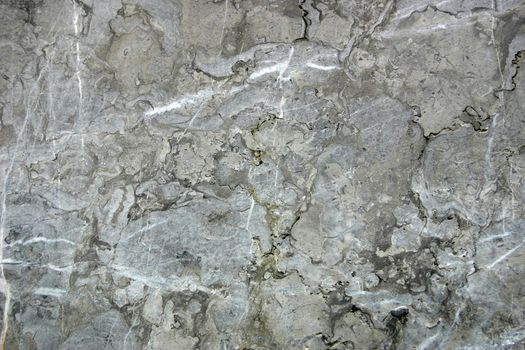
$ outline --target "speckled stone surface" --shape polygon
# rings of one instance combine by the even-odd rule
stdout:
[[[0,0],[0,220],[2,349],[48,350],[325,349],[525,349],[525,72],[525,1],[519,0],[21,0]]]

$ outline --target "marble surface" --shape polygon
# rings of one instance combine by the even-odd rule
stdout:
[[[2,349],[184,349],[423,349],[523,349],[525,345],[525,72],[525,0],[221,0],[0,0],[0,164]]]

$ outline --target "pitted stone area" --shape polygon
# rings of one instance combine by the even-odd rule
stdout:
[[[191,350],[355,349],[446,350],[525,349],[525,72],[525,0],[0,0],[0,307],[2,349],[47,350]]]

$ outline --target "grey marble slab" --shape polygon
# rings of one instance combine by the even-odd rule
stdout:
[[[525,0],[0,0],[0,307],[2,349],[59,350],[322,349],[525,349],[525,72]]]

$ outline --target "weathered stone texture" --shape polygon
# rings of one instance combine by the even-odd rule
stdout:
[[[142,0],[0,0],[0,289],[3,349],[149,349],[312,349],[523,349],[525,345],[525,72],[525,0]]]

